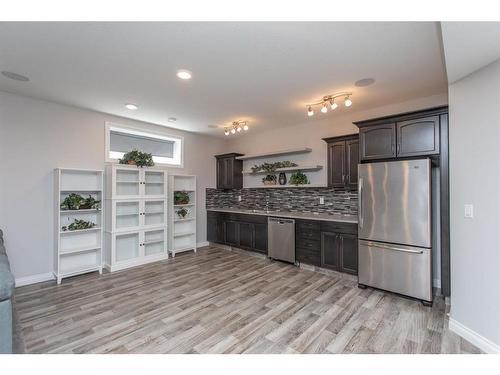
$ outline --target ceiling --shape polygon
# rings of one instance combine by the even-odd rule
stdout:
[[[446,92],[447,84],[442,54],[439,24],[432,22],[403,22],[395,23],[377,22],[355,23],[329,22],[299,23],[288,22],[188,23],[165,22],[161,23],[0,23],[0,70],[29,76],[30,82],[18,82],[0,75],[0,90],[20,94],[191,131],[223,136],[223,131],[208,126],[228,124],[234,120],[248,120],[252,131],[297,124],[336,116],[336,112],[306,117],[305,104],[328,94],[344,91],[353,91],[353,105],[348,109],[341,106],[335,111],[339,114]],[[187,69],[193,72],[192,80],[182,81],[176,77],[177,69]],[[367,87],[356,87],[353,82],[364,78],[375,78],[375,84]],[[140,108],[133,112],[124,107],[124,103],[136,103]],[[168,117],[176,117],[178,122],[168,123]]]
[[[500,22],[442,22],[442,32],[447,74],[449,83],[453,83],[462,78],[500,58]]]

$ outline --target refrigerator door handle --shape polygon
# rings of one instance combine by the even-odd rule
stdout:
[[[359,202],[358,213],[358,218],[359,228],[363,228],[363,220],[364,222],[363,215],[363,199],[362,195],[363,189],[363,178],[359,178],[358,185],[358,198]]]
[[[380,248],[397,251],[409,253],[418,254],[423,254],[423,250],[413,250],[392,246],[378,243],[369,241],[362,241],[363,244],[367,246]]]

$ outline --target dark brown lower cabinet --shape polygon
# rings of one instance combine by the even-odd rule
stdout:
[[[209,211],[207,214],[207,238],[209,242],[219,243],[265,254],[267,254],[267,217],[255,215],[229,214],[220,212]]]
[[[321,262],[320,232],[320,225],[318,221],[304,220],[296,220],[295,224],[296,228],[296,261],[302,263],[316,266],[320,266]]]
[[[357,274],[358,270],[358,249],[357,224],[349,223],[325,222],[321,222],[321,267],[328,268],[340,272],[353,274]]]

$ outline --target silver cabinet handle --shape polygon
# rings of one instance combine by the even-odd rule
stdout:
[[[376,243],[368,241],[364,241],[361,243],[371,247],[375,247],[380,248],[397,251],[409,253],[418,254],[422,254],[424,250],[412,250],[393,246]]]
[[[358,219],[359,227],[362,228],[363,228],[363,200],[362,196],[363,190],[363,179],[361,178],[359,178],[358,183],[358,201],[359,199],[358,208]]]

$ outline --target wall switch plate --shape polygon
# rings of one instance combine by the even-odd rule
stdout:
[[[465,204],[464,207],[464,217],[467,218],[473,218],[473,205],[471,204]]]
[[[242,200],[242,199],[241,195],[238,195],[238,202],[241,202]]]
[[[319,204],[322,204],[323,206],[324,202],[324,197],[319,197]]]

